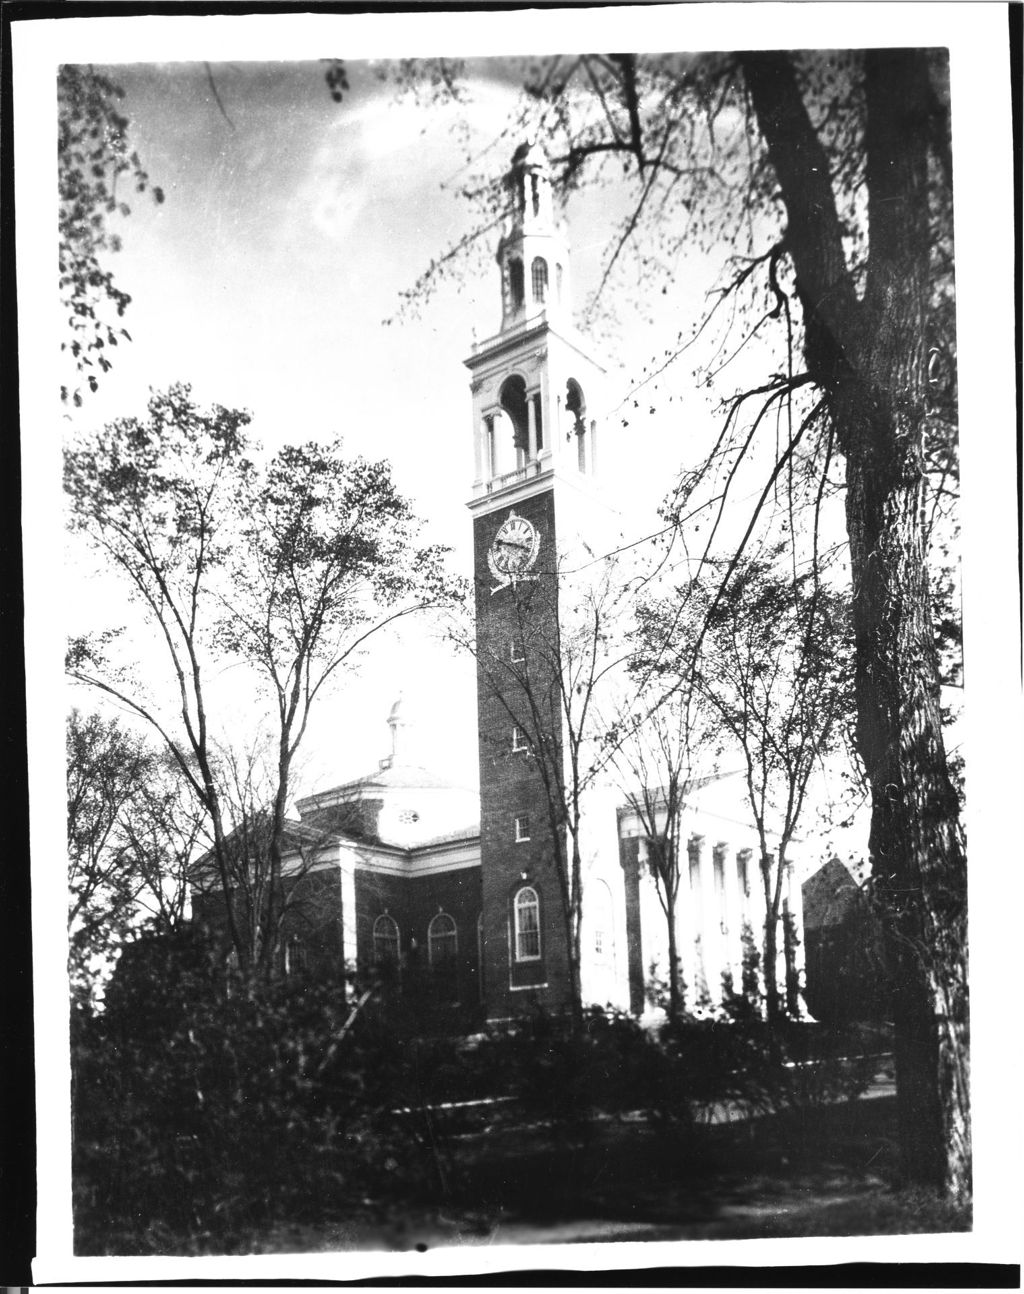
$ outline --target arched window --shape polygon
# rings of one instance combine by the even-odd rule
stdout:
[[[524,303],[524,269],[522,260],[517,257],[511,257],[508,262],[509,282],[509,289],[512,308],[519,309]]]
[[[515,960],[519,962],[540,960],[541,955],[540,923],[539,916],[539,897],[536,890],[528,885],[516,892],[514,907]]]
[[[307,967],[307,951],[303,940],[298,936],[293,936],[286,942],[284,950],[284,970],[286,975],[294,976],[303,974]]]
[[[613,906],[611,892],[606,882],[599,879],[591,882],[587,898],[591,910],[589,923],[591,928],[593,953],[596,960],[603,963],[609,962],[613,959],[614,941],[614,927]]]
[[[390,968],[398,967],[400,955],[400,938],[398,925],[392,917],[386,913],[376,919],[373,929],[373,950],[374,964],[379,967]]]
[[[432,918],[428,928],[428,952],[431,965],[437,965],[447,959],[454,958],[457,953],[457,930],[455,920],[445,912],[440,912]]]
[[[548,269],[546,261],[539,257],[532,261],[532,286],[534,302],[543,303],[546,299],[548,283]]]
[[[457,955],[458,947],[456,923],[449,914],[438,912],[432,919],[428,928],[428,953],[437,999],[443,1002],[454,1002],[458,1000],[458,970]]]

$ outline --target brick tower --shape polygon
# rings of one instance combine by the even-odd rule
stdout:
[[[501,329],[475,347],[465,362],[472,375],[475,477],[470,510],[473,518],[481,810],[482,919],[481,932],[482,991],[489,1020],[507,1019],[537,1005],[557,1011],[570,996],[565,904],[555,863],[558,839],[551,782],[563,758],[564,730],[558,699],[560,631],[569,593],[568,555],[585,543],[598,547],[613,515],[601,498],[596,479],[604,370],[571,324],[569,263],[564,224],[556,215],[546,158],[538,145],[519,146],[505,179],[508,213],[497,253],[501,285]]]

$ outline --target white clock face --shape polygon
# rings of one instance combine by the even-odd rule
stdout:
[[[539,537],[535,528],[530,522],[513,511],[498,530],[489,552],[489,561],[493,571],[499,575],[514,578],[529,569],[536,560],[539,543]]]

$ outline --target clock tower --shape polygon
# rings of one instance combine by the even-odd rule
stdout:
[[[566,737],[559,698],[560,639],[578,553],[600,552],[617,514],[602,500],[598,478],[605,369],[571,324],[569,260],[564,223],[555,210],[547,161],[538,144],[521,144],[504,179],[507,215],[497,251],[501,288],[501,324],[497,334],[475,345],[466,363],[471,373],[475,478],[469,507],[473,518],[481,812],[482,912],[480,934],[483,997],[490,1020],[506,1019],[537,1006],[556,1011],[569,1002],[570,986],[564,881],[558,867],[560,773]]]

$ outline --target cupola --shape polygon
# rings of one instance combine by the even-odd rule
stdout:
[[[537,143],[525,142],[513,153],[512,164],[503,181],[507,205],[502,237],[497,252],[502,288],[502,332],[540,314],[557,315],[564,309],[568,312],[569,297],[568,258],[564,222],[556,216],[548,162],[543,150]]]

